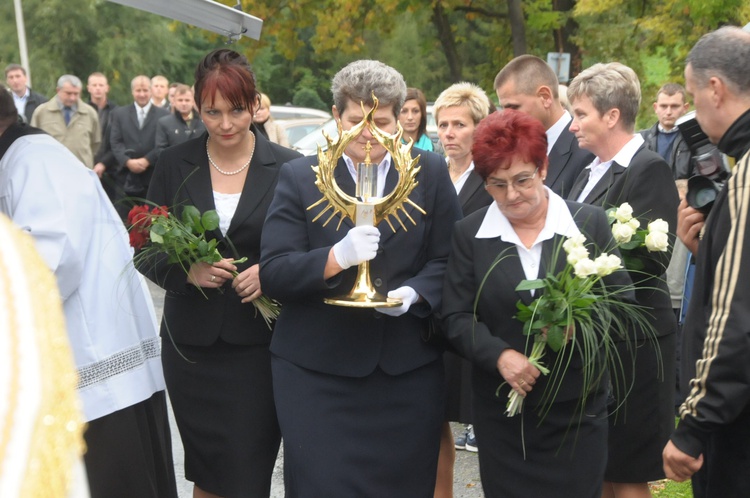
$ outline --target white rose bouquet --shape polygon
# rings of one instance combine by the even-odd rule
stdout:
[[[648,330],[647,314],[637,305],[619,299],[621,294],[633,290],[632,286],[609,289],[604,285],[603,278],[623,268],[620,258],[616,255],[603,253],[592,260],[587,249],[585,236],[581,234],[566,239],[562,246],[567,256],[567,265],[557,274],[550,273],[543,279],[523,280],[515,290],[543,290],[529,306],[519,301],[515,318],[524,322],[524,334],[534,339],[527,359],[545,375],[549,375],[551,379],[542,397],[542,417],[550,408],[574,352],[582,356],[584,382],[581,403],[585,404],[586,395],[600,379],[597,374],[600,363],[596,360],[601,356],[615,355],[613,331],[625,330],[626,322],[636,322]],[[524,398],[515,391],[511,391],[506,407],[506,415],[513,416],[522,411]],[[542,361],[547,348],[559,354],[554,364],[548,367]]]
[[[607,215],[612,227],[612,235],[625,260],[625,266],[630,270],[643,270],[643,263],[629,252],[643,246],[650,252],[666,252],[669,248],[669,226],[667,222],[661,219],[657,219],[649,223],[646,229],[641,228],[641,222],[633,216],[633,209],[628,203],[624,203],[618,207],[614,207],[607,210]]]

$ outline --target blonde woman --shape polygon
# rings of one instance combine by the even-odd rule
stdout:
[[[270,110],[271,102],[269,98],[266,94],[260,93],[260,104],[253,117],[253,122],[258,130],[271,142],[287,147],[290,146],[285,129],[280,124],[276,123],[271,115]]]

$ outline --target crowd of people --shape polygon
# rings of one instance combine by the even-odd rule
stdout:
[[[356,131],[332,166],[338,190],[355,197],[360,163],[376,167],[375,198],[387,196],[397,184],[401,157],[375,131],[393,135],[399,130],[416,168],[409,200],[397,214],[405,223],[369,225],[335,212],[326,224],[328,207],[320,203],[319,156],[304,157],[289,148],[245,57],[230,49],[213,50],[199,62],[191,86],[141,74],[131,79],[132,105],[117,106],[108,99],[107,76],[98,72],[88,76],[89,103],[81,101],[82,81],[72,74],[59,77],[56,96],[49,100],[27,88],[25,68],[12,63],[5,70],[8,91],[0,91],[0,211],[29,234],[58,282],[75,364],[86,429],[88,491],[92,497],[177,497],[166,404],[170,402],[185,451],[185,477],[194,483],[193,497],[267,497],[280,444],[284,447],[284,488],[288,497],[451,497],[456,447],[477,450],[483,493],[489,497],[646,498],[651,480],[692,480],[694,497],[749,496],[750,370],[747,321],[750,293],[741,282],[748,265],[750,141],[750,69],[736,62],[750,56],[750,32],[725,26],[702,37],[686,58],[685,84],[665,83],[654,98],[655,125],[638,133],[634,127],[642,96],[637,73],[618,62],[593,64],[563,88],[548,63],[531,55],[516,57],[498,72],[494,85],[499,111],[480,87],[466,81],[446,87],[433,104],[439,147],[426,135],[427,99],[393,68],[374,60],[357,60],[338,70],[331,83],[332,113],[344,132]],[[613,351],[584,349],[574,323],[560,333],[563,350],[546,350],[545,365],[566,364],[551,374],[534,357],[519,310],[547,291],[523,284],[565,270],[571,263],[560,250],[564,241],[585,236],[592,259],[606,252],[623,257],[626,267],[602,278],[606,289],[623,289],[616,300],[643,311],[648,323],[621,320],[622,329],[605,331]],[[185,265],[163,255],[134,259],[123,220],[133,203],[144,199],[180,215],[187,206],[218,212],[218,228],[209,231],[223,260]],[[733,167],[715,183],[712,209],[690,203],[685,180],[702,174],[693,138],[679,133],[691,97],[699,127]],[[628,205],[643,228],[667,223],[663,250],[631,246],[619,252],[606,211]],[[324,302],[350,289],[365,261],[373,287],[396,303],[385,307],[342,307]],[[160,335],[142,274],[166,292]],[[251,303],[265,294],[282,304],[272,330]],[[466,424],[465,434],[455,441],[449,422]],[[506,406],[514,396],[524,402],[517,414]],[[552,329],[544,327],[544,340],[553,342]]]

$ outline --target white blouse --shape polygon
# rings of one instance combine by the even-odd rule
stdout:
[[[545,186],[549,201],[544,228],[541,230],[531,248],[527,248],[521,241],[509,221],[494,202],[489,207],[475,238],[499,238],[505,242],[513,243],[516,247],[526,279],[531,280],[545,276],[538,274],[542,253],[542,245],[544,241],[553,238],[555,234],[571,237],[580,233],[565,201]]]
[[[219,227],[223,236],[226,236],[227,232],[237,208],[242,193],[229,194],[213,191],[213,195],[217,213],[219,217]]]

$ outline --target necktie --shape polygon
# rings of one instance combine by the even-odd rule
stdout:
[[[72,109],[68,106],[64,106],[63,111],[64,120],[67,127],[69,125],[71,118],[72,113]]]
[[[141,108],[139,108],[138,115],[138,120],[139,128],[142,128],[145,120],[145,110]]]

